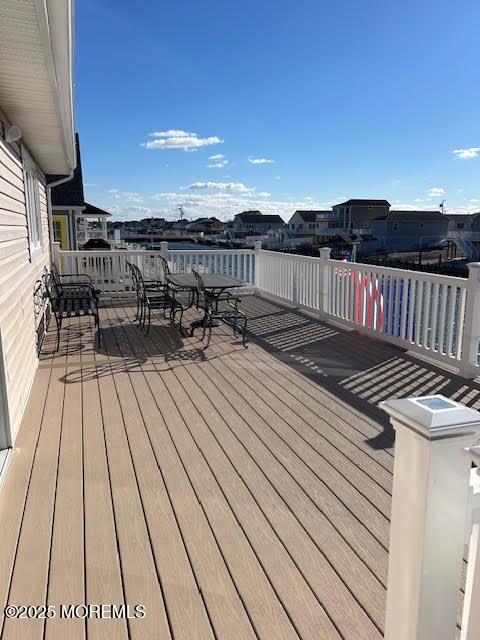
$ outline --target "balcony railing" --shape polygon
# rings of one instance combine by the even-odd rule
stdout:
[[[165,243],[161,251],[79,251],[57,252],[57,262],[64,273],[86,273],[92,277],[97,287],[107,296],[116,297],[131,295],[133,286],[126,265],[127,260],[136,263],[147,278],[163,278],[160,254],[167,259],[173,272],[187,272],[193,269],[232,276],[256,285],[258,292],[316,312],[323,318],[391,343],[453,367],[468,378],[479,374],[480,302],[479,265],[471,265],[469,279],[330,260],[330,249],[322,249],[320,257],[310,257],[260,250],[258,243],[255,250],[168,250]]]

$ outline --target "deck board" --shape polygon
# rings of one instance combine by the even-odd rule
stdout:
[[[392,429],[377,404],[382,399],[440,391],[475,408],[480,404],[480,387],[418,360],[393,347],[318,321],[302,313],[255,296],[241,302],[249,317],[251,343],[246,351],[225,326],[214,330],[211,347],[204,352],[199,335],[184,338],[161,317],[155,317],[148,337],[139,332],[130,301],[105,304],[101,310],[104,348],[99,350],[96,332],[88,319],[70,319],[62,333],[59,353],[52,353],[56,335],[50,331],[0,497],[0,604],[74,603],[146,605],[144,619],[0,620],[0,639],[34,638],[209,640],[253,639],[374,640],[383,638],[388,554],[389,518],[394,454]]]

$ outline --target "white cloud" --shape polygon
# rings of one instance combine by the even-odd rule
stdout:
[[[268,192],[260,192],[259,191],[258,196],[262,197],[266,197],[267,198],[271,197],[271,194]]]
[[[279,176],[275,176],[275,180],[279,180],[282,178]]]
[[[428,195],[434,197],[432,196],[437,197],[445,195],[445,191],[444,188],[440,187],[434,187],[436,188],[432,188],[428,191]]]
[[[154,132],[148,135],[153,139],[140,144],[148,149],[181,149],[185,151],[194,151],[201,147],[209,146],[223,143],[223,140],[217,136],[212,136],[201,138],[198,134],[181,130],[166,130],[168,131]]]
[[[209,156],[208,159],[214,161],[220,160],[224,159],[225,156],[222,154],[214,154],[216,155]]]
[[[230,163],[227,159],[219,159],[214,161],[213,160],[210,164],[206,164],[207,168],[223,168]]]
[[[196,190],[208,190],[229,191],[233,191],[245,193],[252,193],[256,189],[247,187],[242,183],[237,183],[231,182],[227,183],[223,182],[209,182],[198,182],[188,185],[187,189]]]
[[[275,163],[275,160],[263,158],[257,158],[249,157],[248,160],[251,164],[266,164]]]
[[[141,194],[134,192],[129,192],[121,191],[118,189],[109,189],[108,192],[113,199],[118,200],[124,200],[130,202],[135,202],[139,203],[143,202],[143,197]]]
[[[470,159],[474,158],[478,156],[480,152],[480,147],[469,147],[471,148],[457,149],[453,150],[453,154],[460,159]]]

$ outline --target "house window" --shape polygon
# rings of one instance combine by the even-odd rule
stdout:
[[[461,223],[457,223],[457,229],[462,229],[464,228],[464,224],[463,222]]]
[[[398,223],[394,223],[393,226],[393,230],[396,231],[398,230]]]
[[[24,178],[25,194],[30,252],[31,256],[41,251],[42,247],[42,236],[41,215],[39,193],[39,183],[37,171],[31,163],[25,161],[24,170]]]

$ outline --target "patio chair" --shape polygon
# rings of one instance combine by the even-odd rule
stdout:
[[[92,297],[98,301],[98,297],[101,292],[100,290],[95,288],[92,279],[89,275],[84,273],[76,274],[60,274],[55,263],[51,263],[50,272],[55,282],[56,286],[62,297],[70,297],[74,298],[83,297],[87,298]],[[49,271],[45,266],[45,272]]]
[[[169,285],[152,281],[144,281],[141,271],[136,265],[132,265],[137,285],[137,302],[139,310],[139,326],[142,326],[146,336],[149,332],[151,323],[151,311],[158,309],[162,310],[165,318],[167,318],[167,308],[170,313],[170,324],[174,324],[176,310],[180,311],[180,327],[183,314],[183,308],[171,293]]]
[[[57,330],[56,352],[59,348],[60,334],[63,319],[66,318],[84,316],[93,316],[98,332],[98,339],[99,347],[101,347],[101,333],[98,309],[98,299],[93,294],[89,296],[85,295],[87,289],[78,289],[79,296],[74,296],[71,289],[64,295],[64,289],[58,287],[57,281],[52,273],[46,272],[43,277],[43,281],[45,289],[45,295],[49,300],[52,312],[55,318]]]
[[[191,308],[195,299],[196,291],[190,287],[183,287],[169,283],[166,278],[171,274],[171,271],[168,262],[163,256],[159,257],[163,275],[163,280],[168,286],[172,296],[175,300],[175,304],[172,310],[172,321],[175,325],[176,313],[181,311],[181,316],[179,324],[180,326],[180,330],[182,330],[182,324],[181,320],[183,316],[184,311]],[[182,294],[187,294],[187,300],[182,300]]]
[[[203,330],[202,339],[203,341],[208,328],[208,334],[206,348],[210,345],[212,327],[218,320],[233,327],[235,338],[241,333],[243,346],[247,349],[246,338],[247,316],[237,308],[241,299],[227,291],[216,293],[205,288],[203,279],[199,273],[192,269],[197,284],[198,304],[200,308],[203,308],[204,315],[202,323]],[[192,337],[197,325],[192,325],[190,334]]]

